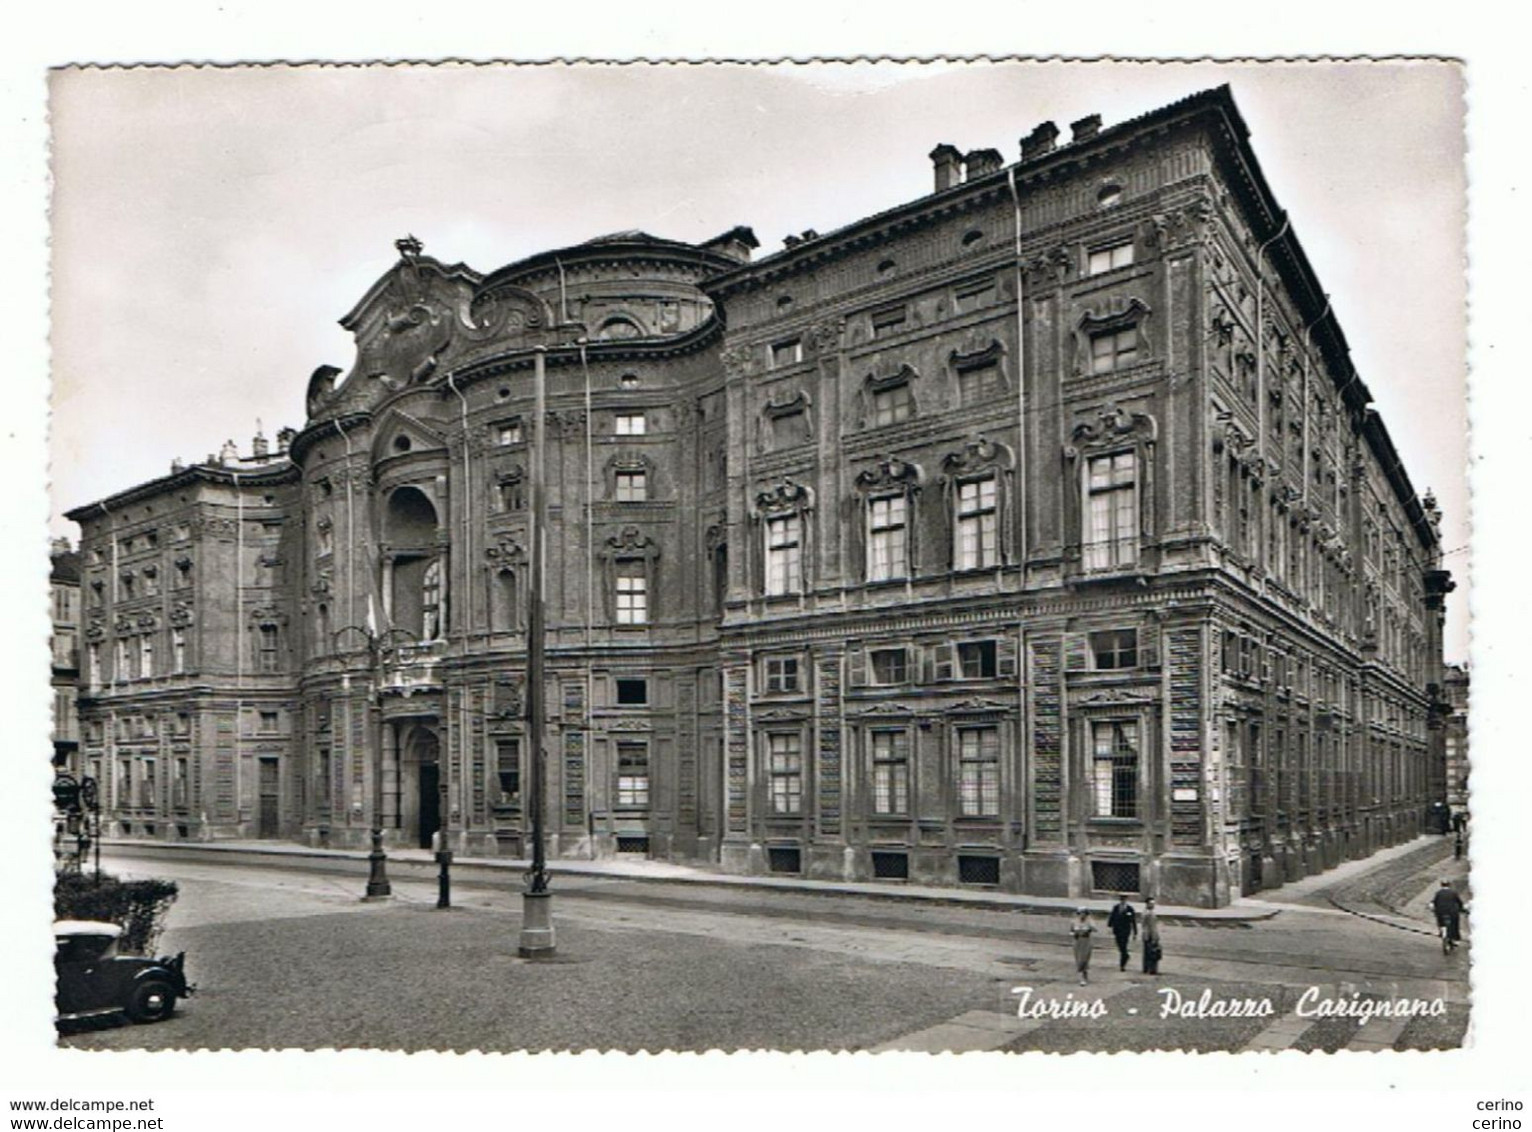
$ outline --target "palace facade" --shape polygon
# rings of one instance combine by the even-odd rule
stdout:
[[[357,340],[354,364],[314,371],[304,425],[69,512],[82,529],[82,759],[101,782],[111,834],[166,839],[276,838],[361,847],[376,822],[391,844],[425,845],[439,828],[460,853],[526,855],[528,519],[534,356],[547,370],[547,825],[551,856],[643,854],[744,872],[978,886],[1060,896],[1125,891],[1214,906],[1416,835],[1439,777],[1430,730],[1442,717],[1440,514],[1411,485],[1290,222],[1271,195],[1230,92],[1221,87],[1108,129],[1095,117],[1031,130],[1012,164],[997,151],[935,147],[930,194],[830,233],[805,232],[765,258],[743,226],[697,246],[625,231],[485,273],[432,259],[415,239],[341,323]]]

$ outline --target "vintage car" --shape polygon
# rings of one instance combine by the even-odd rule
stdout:
[[[88,921],[59,921],[54,923],[57,1019],[59,1023],[122,1013],[135,1022],[161,1021],[173,1013],[178,1000],[194,992],[184,973],[184,952],[171,957],[152,958],[117,954],[122,928],[112,923]]]

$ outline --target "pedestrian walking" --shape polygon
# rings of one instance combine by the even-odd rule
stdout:
[[[1118,901],[1111,909],[1108,920],[1108,926],[1114,937],[1119,953],[1119,970],[1124,971],[1129,960],[1129,941],[1138,934],[1137,914],[1129,902],[1126,894],[1120,894]]]
[[[1071,926],[1075,962],[1082,986],[1087,984],[1092,945],[1091,937],[1094,930],[1089,921],[1088,908],[1082,907],[1077,910],[1076,918]]]
[[[1443,879],[1431,902],[1431,906],[1437,922],[1439,931],[1445,932],[1444,938],[1446,949],[1452,950],[1460,940],[1460,918],[1465,909],[1462,899],[1447,879]]]
[[[1154,899],[1150,896],[1146,901],[1146,906],[1141,925],[1141,935],[1143,942],[1143,973],[1151,975],[1159,975],[1158,967],[1162,954],[1158,917]]]

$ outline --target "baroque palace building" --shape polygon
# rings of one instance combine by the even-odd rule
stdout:
[[[305,427],[189,466],[68,513],[82,527],[82,759],[101,781],[112,834],[166,839],[275,838],[360,847],[376,820],[392,845],[424,845],[440,827],[460,853],[525,855],[528,486],[535,354],[547,360],[547,824],[553,856],[631,854],[715,863],[727,871],[982,886],[1054,896],[1125,890],[1203,906],[1324,869],[1417,834],[1440,777],[1431,730],[1443,716],[1439,512],[1410,483],[1298,239],[1263,178],[1229,89],[1220,87],[1108,129],[1096,117],[1028,133],[1017,161],[938,145],[931,194],[758,259],[747,227],[695,246],[628,231],[482,273],[432,259],[415,239],[341,323],[357,340],[349,372],[323,365],[309,381]]]

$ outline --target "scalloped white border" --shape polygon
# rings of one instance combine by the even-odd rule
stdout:
[[[0,1037],[0,1103],[16,1095],[160,1096],[166,1129],[439,1125],[620,1121],[625,1128],[707,1123],[754,1126],[991,1121],[1002,1127],[1044,1120],[1177,1128],[1206,1123],[1285,1128],[1304,1116],[1325,1128],[1396,1121],[1399,1127],[1471,1127],[1474,1100],[1516,1096],[1527,1011],[1525,850],[1512,840],[1528,796],[1526,742],[1517,728],[1526,602],[1519,561],[1528,379],[1518,270],[1527,259],[1524,35],[1508,18],[1446,6],[1392,8],[1388,19],[1309,1],[1262,8],[1224,3],[1041,5],[975,3],[912,15],[819,2],[760,5],[731,16],[710,3],[547,10],[541,19],[503,5],[365,3],[337,12],[291,3],[32,6],[4,46],[6,171],[8,419],[0,437],[8,490],[2,512],[7,623],[12,626],[4,723],[12,738],[8,788],[0,792],[0,827],[6,840],[3,956],[36,944],[37,928],[18,923],[46,891],[45,816],[27,802],[45,789],[46,701],[34,692],[48,626],[40,581],[47,505],[38,471],[44,464],[47,261],[44,66],[73,60],[438,59],[464,55],[741,58],[1049,51],[1068,56],[1219,57],[1390,52],[1460,56],[1469,61],[1472,339],[1477,613],[1474,674],[1476,1009],[1470,1049],[1450,1054],[1259,1058],[1152,1056],[1042,1058],[810,1055],[561,1057],[342,1054],[81,1054],[37,1048],[37,1032],[7,1021]]]

